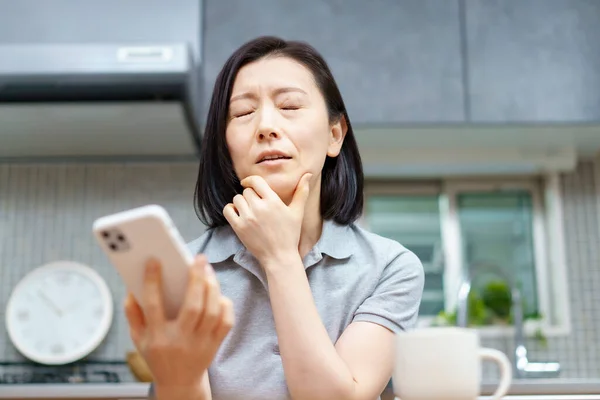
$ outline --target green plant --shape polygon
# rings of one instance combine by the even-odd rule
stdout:
[[[546,337],[542,331],[541,328],[538,328],[535,333],[534,337],[543,348],[547,348],[548,346],[548,342]]]
[[[475,291],[470,291],[468,299],[468,312],[467,321],[469,326],[481,326],[485,325],[489,318],[489,313],[486,309],[484,302]],[[433,324],[444,326],[457,324],[457,310],[449,313],[443,311],[438,314],[437,321]]]
[[[495,317],[505,322],[509,321],[511,316],[512,300],[511,290],[508,284],[502,280],[494,280],[487,283],[482,290],[482,299],[484,304],[487,309],[494,313]]]
[[[510,287],[505,280],[496,279],[486,283],[481,290],[481,295],[474,286],[468,296],[468,310],[467,325],[471,327],[476,327],[500,325],[508,325],[513,323],[512,306],[512,296]],[[457,325],[457,314],[456,310],[452,312],[440,312],[433,324],[437,326],[453,326]],[[540,328],[535,333],[534,338],[543,346],[547,346],[547,339]],[[531,320],[538,320],[543,317],[538,313],[532,313],[524,316],[524,321]]]

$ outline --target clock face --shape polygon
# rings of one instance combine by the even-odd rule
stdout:
[[[71,262],[57,262],[36,269],[24,277],[14,289],[7,304],[6,317],[7,330],[14,345],[25,357],[43,364],[63,364],[76,361],[84,357],[97,348],[107,334],[111,324],[113,315],[113,306],[111,294],[104,280],[92,269],[86,266]]]

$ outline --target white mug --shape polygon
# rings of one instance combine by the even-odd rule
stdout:
[[[481,361],[485,359],[497,362],[500,368],[500,384],[490,399],[500,399],[507,394],[512,380],[512,367],[505,354],[495,349],[481,348],[478,332],[474,329],[451,327],[418,329],[398,334],[396,340],[395,364],[392,379],[394,394],[401,400],[474,400],[480,395],[481,381]]]

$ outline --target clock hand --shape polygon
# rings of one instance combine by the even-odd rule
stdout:
[[[38,290],[38,294],[56,313],[59,317],[62,317],[62,310],[41,290]]]

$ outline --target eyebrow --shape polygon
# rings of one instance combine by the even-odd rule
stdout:
[[[302,89],[295,87],[283,87],[277,89],[273,91],[273,95],[276,96],[280,94],[292,92],[296,92],[301,93],[306,95],[308,93]],[[247,99],[253,99],[256,97],[253,93],[247,92],[231,97],[230,102],[230,103],[236,101],[236,100]]]

